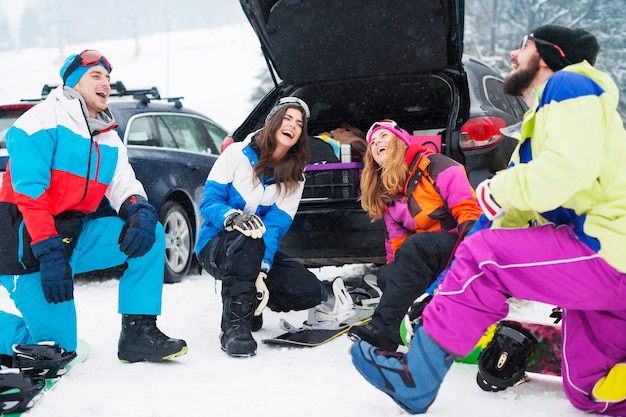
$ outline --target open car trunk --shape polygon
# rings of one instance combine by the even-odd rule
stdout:
[[[295,84],[364,77],[435,72],[447,68],[457,68],[461,65],[462,48],[464,0],[395,0],[391,2],[376,0],[240,0],[243,9],[263,46],[264,52],[279,77],[284,81]]]

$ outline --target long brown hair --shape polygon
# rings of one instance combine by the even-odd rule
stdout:
[[[384,167],[381,167],[374,159],[372,155],[371,146],[368,146],[366,153],[363,160],[364,166],[360,176],[360,181],[361,195],[360,199],[362,207],[368,214],[373,222],[382,218],[387,204],[391,201],[391,195],[395,194],[404,193],[406,183],[409,173],[405,161],[406,152],[408,148],[406,144],[394,134],[388,144],[386,152],[387,156]]]
[[[254,168],[255,181],[260,176],[264,176],[266,172],[273,170],[273,175],[279,187],[279,192],[283,192],[283,185],[288,193],[291,193],[297,189],[299,185],[299,181],[303,180],[303,172],[310,158],[310,153],[307,134],[307,120],[306,115],[300,106],[295,104],[284,106],[277,111],[277,113],[268,120],[263,129],[253,138],[254,144],[258,150],[258,161]],[[290,149],[284,157],[279,160],[275,161],[271,158],[276,147],[276,132],[281,128],[285,114],[288,108],[294,108],[299,110],[302,114],[302,133],[296,144]]]

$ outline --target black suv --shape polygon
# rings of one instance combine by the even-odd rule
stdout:
[[[165,274],[164,281],[168,283],[178,282],[187,274],[194,259],[194,245],[202,220],[199,214],[198,205],[201,200],[207,176],[219,154],[222,143],[227,133],[225,129],[206,116],[182,106],[182,97],[162,99],[156,87],[143,90],[127,90],[121,82],[111,83],[112,90],[108,105],[118,125],[116,129],[127,146],[129,158],[137,177],[143,184],[150,202],[157,208],[160,222],[164,225],[166,240]],[[35,99],[9,105],[0,105],[0,178],[5,170],[8,158],[5,136],[6,132],[18,117],[42,99]],[[43,86],[42,98],[46,97],[53,87]]]
[[[261,127],[269,110],[282,96],[301,97],[310,106],[309,132],[330,131],[345,122],[365,132],[374,121],[391,118],[413,135],[438,142],[441,152],[464,164],[470,181],[474,186],[505,167],[517,141],[500,133],[501,128],[520,121],[526,108],[521,98],[508,96],[502,93],[503,77],[488,65],[463,54],[463,0],[403,0],[382,2],[378,0],[240,0],[241,5],[260,41],[275,87],[262,99],[232,136],[234,141],[241,141],[251,132]],[[346,263],[385,263],[384,226],[381,220],[372,224],[358,202],[360,162],[351,161],[342,165],[310,165],[307,169],[304,196],[292,226],[282,242],[282,250],[309,266],[338,265]]]

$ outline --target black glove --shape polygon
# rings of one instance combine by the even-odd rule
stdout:
[[[457,226],[457,232],[460,239],[458,240],[463,240],[468,234],[472,229],[476,222],[476,221],[472,220],[469,220],[462,223]]]
[[[40,266],[41,282],[44,295],[47,301],[55,304],[73,299],[73,286],[72,271],[66,255],[66,244],[60,236],[50,237],[32,245],[32,249],[34,254],[40,262]]]
[[[231,231],[236,230],[244,235],[253,239],[261,238],[266,230],[265,226],[261,218],[252,214],[246,214],[237,212],[230,215],[225,219],[224,226],[226,231]]]
[[[130,257],[140,257],[147,253],[152,247],[155,241],[155,229],[157,221],[157,213],[155,208],[150,204],[146,202],[136,202],[128,207],[126,211],[127,218],[119,237],[118,242],[122,251]]]

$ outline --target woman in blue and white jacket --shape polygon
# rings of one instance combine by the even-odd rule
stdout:
[[[203,268],[215,278],[221,280],[223,308],[220,339],[222,348],[230,356],[254,356],[258,345],[250,333],[262,327],[262,311],[266,305],[275,311],[303,310],[316,306],[327,299],[327,292],[316,276],[297,261],[278,251],[281,240],[288,230],[296,213],[304,188],[304,169],[309,159],[308,141],[300,139],[307,132],[308,105],[296,97],[285,97],[269,112],[263,129],[253,133],[244,141],[229,145],[217,160],[208,177],[200,207],[200,213],[204,220],[196,247],[198,258]]]

